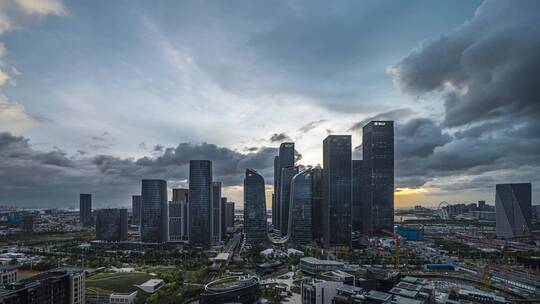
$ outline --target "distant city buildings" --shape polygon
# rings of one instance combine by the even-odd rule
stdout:
[[[322,210],[323,219],[322,223],[324,244],[328,247],[333,246],[350,246],[351,242],[351,201],[352,197],[351,189],[352,151],[350,135],[329,135],[323,142],[323,212]]]
[[[28,234],[34,232],[34,226],[35,216],[32,214],[27,214],[22,216],[21,224],[21,228],[23,232]]]
[[[212,245],[212,192],[213,188],[212,179],[212,162],[208,160],[190,160],[189,177],[189,239],[190,243],[208,248]]]
[[[126,241],[128,237],[128,214],[127,209],[101,209],[96,211],[96,240],[111,241],[117,242],[120,241]]]
[[[312,176],[311,169],[306,169],[294,176],[291,182],[290,197],[290,225],[291,229],[290,234],[290,243],[297,245],[306,245],[311,243],[312,239]]]
[[[141,214],[141,222],[140,226],[141,242],[156,243],[166,242],[168,239],[168,226],[167,185],[166,181],[162,180],[142,180],[141,197],[142,201]]]
[[[221,241],[221,186],[222,186],[221,182],[213,182],[212,185],[212,240],[213,244],[219,244]]]
[[[93,224],[92,215],[92,195],[90,194],[80,194],[80,206],[79,204],[80,220],[81,224],[84,226],[92,225]]]
[[[254,170],[250,169],[246,169],[244,181],[244,231],[246,240],[246,244],[252,247],[260,247],[265,245],[267,237],[266,219],[265,188],[264,178]]]
[[[518,184],[496,184],[496,203],[495,207],[496,211],[496,233],[497,237],[506,238],[520,237],[529,236],[531,227],[531,213],[532,209],[531,196],[531,183],[520,183]]]
[[[366,174],[365,181],[366,188],[365,193],[362,197],[362,204],[366,204],[371,210],[371,214],[362,214],[365,222],[371,221],[369,232],[378,233],[383,230],[389,231],[393,231],[394,225],[394,130],[392,121],[372,121],[363,127],[363,140],[362,144],[363,152],[363,168]]]

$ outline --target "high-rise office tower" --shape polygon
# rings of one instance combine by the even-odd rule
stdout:
[[[506,238],[521,237],[530,235],[532,206],[531,195],[531,183],[519,183],[515,184],[496,184],[496,233],[497,237]]]
[[[208,248],[212,245],[212,191],[213,187],[212,182],[212,162],[208,160],[190,160],[189,179],[189,239],[190,243]]]
[[[182,210],[181,209],[182,225],[182,240],[188,240],[189,228],[189,203],[188,199],[189,189],[181,188],[173,188],[172,191],[173,198],[172,201],[175,202],[180,202]]]
[[[213,182],[212,187],[213,187],[212,192],[212,240],[213,244],[219,244],[221,240],[221,182]]]
[[[149,243],[158,243],[168,241],[168,226],[167,185],[166,180],[142,180],[141,197],[142,206],[141,209],[141,221],[140,225],[141,241]]]
[[[352,230],[356,232],[363,232],[363,221],[362,191],[363,186],[362,184],[363,160],[352,160],[352,223]]]
[[[323,199],[323,169],[319,165],[311,169],[312,175],[312,236],[314,240],[318,240],[322,239],[322,221]]]
[[[312,176],[311,169],[306,169],[294,176],[291,182],[290,198],[290,216],[289,216],[291,224],[290,240],[291,244],[298,246],[299,245],[305,245],[311,243],[312,237]]]
[[[92,214],[92,195],[90,194],[80,194],[80,221],[83,226],[93,225]]]
[[[382,230],[393,231],[394,225],[394,134],[393,121],[372,121],[363,127],[363,155],[364,167],[366,171],[368,184],[370,192],[366,195],[367,203],[371,208],[371,215],[365,214],[364,216],[370,216],[371,220],[371,232],[378,233]]]
[[[220,209],[221,215],[221,219],[220,223],[221,227],[220,229],[221,231],[221,240],[225,240],[226,228],[226,210],[227,198],[225,197],[221,197],[221,207],[220,205],[221,211]]]
[[[264,178],[254,170],[250,169],[246,169],[244,181],[244,229],[246,240],[246,244],[252,247],[260,247],[265,245],[267,236],[266,219],[265,188]]]
[[[323,204],[323,237],[325,246],[350,246],[351,242],[351,182],[352,154],[351,139],[351,135],[329,135],[323,142]]]
[[[279,216],[279,209],[277,197],[277,193],[279,185],[280,168],[279,165],[279,156],[275,156],[274,159],[274,181],[272,199],[272,224],[274,229],[279,229],[278,225],[279,221],[278,222]]]
[[[187,232],[185,229],[185,222],[187,217],[186,214],[186,201],[170,201],[168,206],[169,210],[169,241],[173,242],[177,242],[182,241],[187,239]]]
[[[290,193],[292,179],[298,172],[298,167],[287,167],[282,169],[281,173],[280,182],[280,219],[281,223],[280,230],[282,235],[288,235],[288,230],[289,222],[290,218],[289,209],[291,197],[291,191]]]
[[[139,195],[133,195],[132,198],[132,218],[135,220],[140,220],[141,208],[141,196]]]
[[[98,240],[118,242],[119,241],[126,241],[128,237],[128,216],[127,209],[120,209],[116,208],[114,209],[103,209],[97,210],[96,214],[96,239]]]
[[[275,189],[276,210],[277,220],[275,225],[276,229],[282,229],[282,217],[281,219],[282,212],[281,201],[283,196],[281,193],[281,188],[283,184],[281,180],[281,175],[284,168],[294,167],[295,163],[295,154],[294,143],[287,142],[280,145],[279,151],[279,155],[278,159],[279,163],[277,170],[277,189]]]
[[[229,231],[234,230],[235,210],[235,203],[233,202],[227,202],[226,207],[226,215],[225,219],[226,225],[226,229]]]

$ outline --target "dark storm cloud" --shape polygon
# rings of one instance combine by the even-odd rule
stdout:
[[[276,133],[272,134],[269,140],[273,143],[275,142],[279,142],[292,141],[292,139],[286,134],[282,132],[283,133]]]
[[[486,1],[477,11],[472,20],[449,34],[428,42],[403,59],[390,70],[394,71],[396,84],[404,91],[415,94],[444,91],[445,105],[444,125],[450,127],[458,127],[484,120],[534,119],[540,115],[540,75],[537,70],[540,65],[540,19],[537,14],[540,9],[540,1]]]
[[[451,137],[447,134],[443,134],[441,128],[435,124],[432,120],[424,118],[414,118],[403,124],[397,126],[397,144],[396,159],[400,159],[412,157],[426,157],[432,154],[436,147],[443,146],[451,141]]]
[[[0,204],[11,205],[19,205],[23,203],[27,206],[66,206],[75,205],[78,193],[85,192],[95,193],[98,198],[105,197],[107,204],[116,205],[127,202],[131,194],[140,192],[140,180],[144,178],[159,178],[174,183],[187,181],[189,172],[189,159],[208,159],[213,161],[214,180],[223,182],[225,186],[241,185],[245,168],[254,168],[263,174],[270,182],[273,166],[273,157],[277,152],[275,148],[260,147],[256,152],[244,154],[229,149],[206,143],[198,144],[182,143],[175,147],[163,147],[163,151],[157,155],[138,158],[124,158],[108,155],[99,155],[91,158],[79,153],[79,157],[69,157],[64,151],[56,150],[41,152],[30,146],[28,139],[4,132],[0,134],[0,191],[3,194],[0,199]]]
[[[540,93],[538,69],[540,65],[540,1],[485,1],[478,9],[473,19],[450,33],[426,42],[388,70],[394,74],[396,85],[405,92],[415,95],[440,94],[444,100],[444,116],[440,128],[433,125],[424,125],[422,136],[411,136],[413,130],[422,130],[404,125],[399,129],[396,150],[400,152],[396,165],[396,173],[400,176],[417,176],[419,184],[434,177],[455,175],[470,176],[467,182],[439,186],[450,191],[462,189],[478,189],[497,182],[519,181],[538,182],[538,176],[530,173],[538,171],[540,146]]]

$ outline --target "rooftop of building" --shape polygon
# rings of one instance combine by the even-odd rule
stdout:
[[[16,265],[11,265],[5,264],[1,264],[0,267],[0,271],[8,271],[15,270],[19,267]]]
[[[328,265],[332,265],[343,266],[344,264],[344,263],[332,260],[321,260],[314,257],[303,257],[305,258],[301,258],[301,262],[309,263],[309,264]]]
[[[392,299],[392,295],[387,293],[374,290],[370,290],[366,295],[367,300],[368,299],[372,299],[378,301],[384,302],[389,301]]]
[[[205,287],[205,291],[218,292],[226,291],[250,287],[259,282],[259,278],[252,276],[230,276],[232,277],[227,277],[219,279],[209,283]]]

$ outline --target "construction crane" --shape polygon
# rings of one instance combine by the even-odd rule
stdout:
[[[398,234],[394,232],[386,230],[383,230],[384,233],[393,237],[394,237],[395,243],[395,270],[398,271],[400,270],[400,252],[401,240],[401,236]]]

